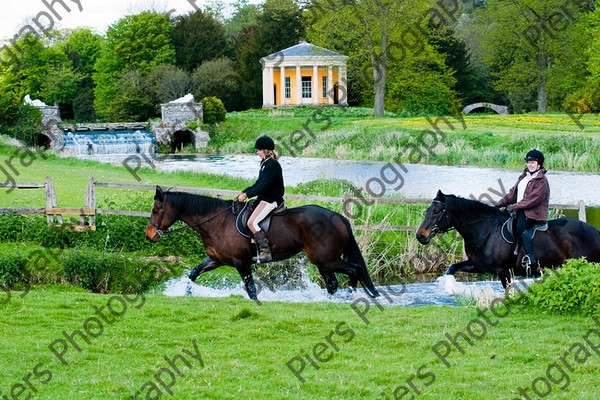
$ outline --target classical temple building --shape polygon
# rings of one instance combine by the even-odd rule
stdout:
[[[348,57],[327,49],[302,41],[298,44],[261,58],[263,81],[263,108],[292,107],[304,105],[318,106],[337,105],[347,105],[347,61]]]

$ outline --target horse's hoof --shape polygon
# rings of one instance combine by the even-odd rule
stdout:
[[[195,282],[199,274],[196,270],[196,268],[193,268],[189,275],[189,279],[193,282]]]

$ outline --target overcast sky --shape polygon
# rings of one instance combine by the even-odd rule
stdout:
[[[202,9],[212,0],[72,0],[61,0],[72,10],[68,12],[57,0],[0,0],[0,39],[12,38],[32,17],[36,17],[41,11],[47,12],[51,15],[59,28],[72,28],[83,26],[95,28],[97,32],[103,34],[108,26],[124,16],[146,9],[150,5],[166,11],[175,10],[174,15],[184,14],[195,10],[190,1]],[[44,1],[49,4],[55,1],[54,8],[63,20],[57,22],[57,17],[50,12]],[[38,20],[46,26],[49,22],[45,16],[41,16]],[[233,3],[235,0],[224,0],[223,3]],[[79,11],[78,3],[81,4],[82,11]],[[250,3],[259,3],[259,0],[254,0]]]

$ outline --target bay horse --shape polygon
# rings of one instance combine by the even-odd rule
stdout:
[[[350,287],[356,287],[359,280],[369,296],[375,297],[379,295],[371,280],[364,260],[353,234],[349,221],[340,214],[316,205],[307,205],[289,209],[284,215],[272,216],[270,230],[266,233],[270,243],[273,261],[284,260],[304,251],[312,263],[316,265],[325,282],[328,293],[334,294],[339,286],[335,273],[348,274]],[[251,270],[253,254],[250,240],[238,233],[235,226],[236,218],[233,211],[235,202],[210,197],[179,192],[164,191],[157,185],[151,216],[145,234],[149,241],[156,242],[164,235],[172,232],[166,232],[176,221],[181,220],[200,234],[208,257],[191,271],[190,278],[194,282],[199,275],[223,265],[229,265],[236,268],[241,277],[249,297],[256,300],[257,293]]]
[[[527,276],[528,272],[521,266],[522,250],[515,256],[513,245],[504,239],[501,230],[509,217],[508,213],[480,202],[455,196],[439,191],[426,213],[424,220],[416,232],[417,240],[425,246],[436,235],[454,229],[462,236],[467,260],[450,265],[445,275],[452,275],[459,271],[497,275],[506,289],[514,275]],[[533,243],[535,256],[538,261],[538,268],[532,272],[534,276],[538,276],[543,268],[557,268],[567,259],[584,257],[591,262],[600,261],[600,233],[594,226],[572,218],[559,218],[548,221],[548,229],[544,231],[536,231]]]

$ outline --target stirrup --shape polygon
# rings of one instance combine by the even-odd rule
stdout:
[[[535,262],[532,259],[529,254],[527,254],[522,257],[522,259],[521,264],[523,268],[528,269],[529,269],[533,267]]]
[[[270,259],[262,259],[257,256],[253,256],[251,261],[252,261],[253,264],[264,264],[268,263],[273,262],[272,258]]]
[[[256,251],[257,249],[256,255],[252,256],[251,262],[254,264],[265,264],[273,261],[272,258],[272,254],[269,254],[270,257],[265,258],[261,258],[260,255],[261,254],[259,245],[256,242]]]

